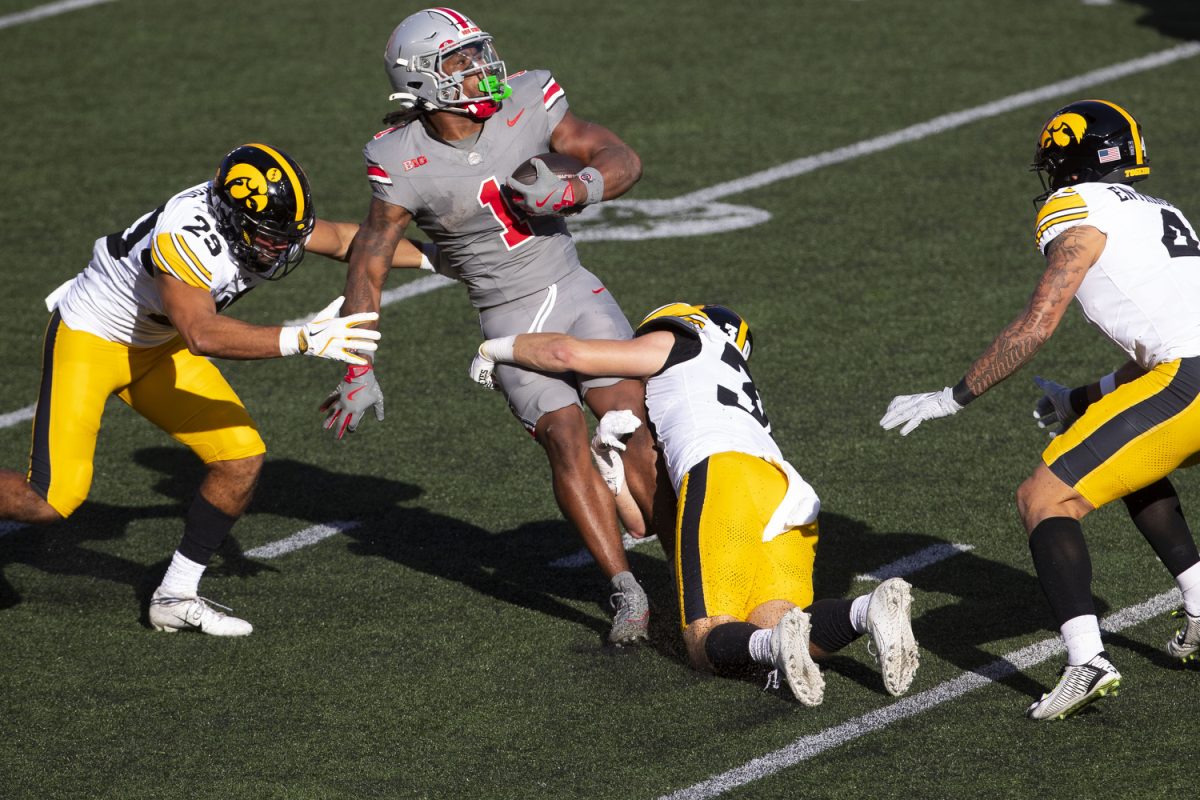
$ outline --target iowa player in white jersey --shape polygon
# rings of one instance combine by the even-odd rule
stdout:
[[[1017,491],[1018,508],[1027,531],[1035,569],[1066,644],[1067,662],[1056,686],[1028,708],[1027,715],[1036,720],[1062,719],[1117,688],[1121,677],[1103,647],[1090,588],[1091,564],[1079,521],[1092,510],[1121,497],[1135,523],[1175,579],[1183,598],[1183,627],[1166,646],[1171,655],[1188,661],[1200,651],[1200,556],[1168,474],[1200,459],[1200,294],[1200,240],[1184,213],[1168,202],[1136,192],[1129,185],[1151,174],[1140,125],[1124,108],[1104,100],[1086,100],[1061,107],[1040,131],[1034,166],[1049,184],[1033,230],[1036,244],[1046,259],[1046,269],[1026,308],[973,363],[957,386],[933,393],[895,397],[880,424],[907,434],[925,420],[950,415],[1027,363],[1055,329],[1074,297],[1089,322],[1130,357],[1125,365],[1094,384],[1072,390],[1051,381],[1035,379],[1045,392],[1034,411],[1040,425],[1059,429],[1031,477]]]
[[[388,119],[393,124],[365,146],[367,174],[374,196],[348,269],[346,310],[378,311],[390,253],[412,221],[438,245],[437,271],[465,283],[485,337],[537,330],[569,332],[592,337],[628,338],[633,331],[604,284],[582,266],[562,216],[588,204],[622,195],[641,177],[641,163],[634,151],[610,130],[572,115],[563,89],[548,71],[508,74],[490,36],[471,20],[449,8],[430,8],[409,16],[393,32],[386,47],[385,65],[401,109]],[[609,640],[619,645],[646,638],[649,610],[643,590],[630,572],[611,498],[590,460],[584,403],[599,417],[612,408],[624,408],[644,417],[641,383],[617,378],[542,374],[504,366],[496,379],[513,413],[542,446],[550,462],[555,499],[612,584],[615,614]],[[355,430],[363,414],[383,397],[373,370],[349,376],[326,401],[326,425],[339,435]],[[587,166],[575,176],[563,181],[542,166],[533,185],[509,178],[520,163],[550,150],[574,156]],[[629,479],[643,496],[651,496],[655,454],[644,430],[628,446]]]
[[[208,471],[187,513],[182,540],[148,610],[150,623],[159,630],[197,629],[217,636],[250,634],[251,624],[212,609],[196,592],[206,564],[249,503],[266,448],[242,402],[208,358],[259,359],[298,354],[361,363],[354,351],[373,351],[378,333],[357,327],[376,318],[374,313],[338,316],[341,297],[302,326],[257,326],[218,314],[261,283],[282,278],[300,262],[306,250],[344,261],[358,225],[315,219],[307,178],[293,158],[267,144],[246,144],[224,157],[213,179],[180,192],[123,230],[97,240],[88,267],[46,299],[52,313],[45,337],[42,378],[34,421],[30,465],[26,473],[0,470],[0,519],[45,524],[68,518],[86,498],[92,481],[94,452],[106,399],[113,394],[203,459]],[[406,241],[392,257],[397,266],[419,265],[423,253]]]
[[[634,340],[585,340],[561,334],[526,334],[487,340],[481,345],[471,371],[485,385],[495,364],[514,363],[535,369],[645,378],[649,423],[678,499],[674,540],[666,547],[673,557],[682,633],[694,667],[736,673],[756,663],[781,670],[798,701],[806,705],[820,704],[825,683],[815,662],[839,650],[866,632],[872,636],[888,693],[899,696],[909,688],[920,660],[910,621],[911,589],[901,578],[888,579],[870,594],[853,599],[813,599],[813,567],[818,536],[819,498],[781,454],[747,363],[754,343],[745,319],[724,306],[675,303],[655,309],[639,324]],[[622,428],[618,411],[604,417],[600,429],[612,437],[638,428],[631,414]],[[628,492],[617,479],[618,505],[629,510]]]

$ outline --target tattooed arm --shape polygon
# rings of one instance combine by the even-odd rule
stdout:
[[[366,220],[360,227],[350,247],[350,254],[345,291],[345,301],[342,312],[346,314],[364,311],[379,311],[383,286],[388,275],[397,246],[412,217],[408,209],[373,198]]]
[[[1060,235],[1051,242],[1046,251],[1047,267],[1021,315],[1012,321],[993,341],[985,351],[969,368],[960,387],[969,391],[972,396],[978,396],[1014,373],[1030,360],[1056,329],[1089,269],[1100,257],[1106,242],[1106,235],[1092,226],[1077,226]]]

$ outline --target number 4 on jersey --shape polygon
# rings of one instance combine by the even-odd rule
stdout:
[[[1200,257],[1200,243],[1186,222],[1175,212],[1167,209],[1161,209],[1163,219],[1164,233],[1161,241],[1172,258],[1193,256]]]

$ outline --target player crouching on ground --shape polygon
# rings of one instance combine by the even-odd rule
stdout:
[[[896,577],[857,599],[813,599],[812,577],[817,539],[818,496],[781,455],[747,364],[753,346],[749,328],[741,317],[724,306],[674,303],[650,312],[631,340],[584,340],[561,334],[526,334],[484,341],[471,367],[471,378],[487,386],[495,363],[513,363],[536,370],[646,378],[646,410],[678,499],[673,557],[684,638],[693,667],[729,673],[758,663],[781,670],[799,703],[813,707],[823,700],[824,680],[815,662],[843,648],[866,632],[872,636],[887,692],[896,696],[908,690],[918,665],[918,648],[910,626],[911,586]],[[618,510],[635,524],[637,507],[620,481],[620,440],[640,424],[634,415],[615,410],[602,418],[593,447],[610,488],[618,490]]]
[[[262,465],[265,445],[237,395],[208,358],[261,359],[298,354],[365,364],[353,351],[374,351],[379,333],[355,327],[378,318],[375,312],[339,317],[340,297],[302,326],[254,326],[218,313],[262,282],[282,278],[298,264],[307,250],[345,262],[358,225],[315,219],[308,181],[300,166],[283,152],[262,143],[236,147],[222,160],[214,179],[181,191],[122,231],[97,239],[88,267],[46,299],[51,315],[45,338],[42,379],[34,421],[29,473],[0,470],[0,519],[46,524],[71,516],[89,494],[97,436],[106,399],[113,394],[202,458],[208,471],[187,513],[181,542],[149,606],[149,622],[160,631],[195,629],[221,637],[251,634],[251,624],[215,610],[198,593],[198,583],[209,561],[249,503]],[[419,265],[424,254],[410,242],[402,241],[393,256],[393,266]]]

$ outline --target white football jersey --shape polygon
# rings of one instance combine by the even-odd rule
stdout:
[[[1170,360],[1200,355],[1200,245],[1194,229],[1178,208],[1163,200],[1143,195],[1122,184],[1087,183],[1057,190],[1039,211],[1035,228],[1036,245],[1044,253],[1050,242],[1070,228],[1081,225],[1096,227],[1108,237],[1102,254],[1085,276],[1076,296],[1085,318],[1140,365],[1148,369]]]
[[[240,269],[224,239],[217,233],[216,224],[207,204],[207,181],[176,194],[162,206],[138,218],[128,229],[96,240],[88,267],[72,280],[56,304],[66,326],[112,341],[138,347],[158,346],[178,334],[165,314],[154,277],[162,271],[192,286],[209,290],[219,312],[266,278]]]
[[[784,461],[781,452],[771,435],[771,428],[745,359],[719,327],[700,312],[686,313],[687,306],[677,304],[660,310],[641,323],[636,334],[665,329],[681,333],[697,344],[692,348],[676,347],[663,370],[648,379],[646,386],[647,411],[674,486],[678,490],[687,471],[705,458],[720,452],[740,452],[778,462]]]

